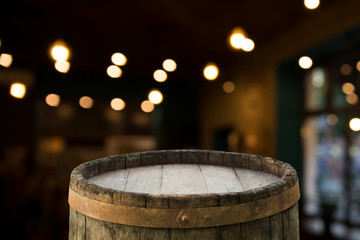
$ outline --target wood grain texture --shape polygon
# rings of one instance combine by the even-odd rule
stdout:
[[[145,208],[169,209],[173,208],[181,209],[228,206],[264,199],[282,193],[297,183],[297,176],[295,170],[288,164],[271,158],[246,154],[190,149],[192,150],[166,150],[124,154],[95,160],[81,165],[72,171],[69,187],[77,193],[92,199],[118,205]],[[228,239],[284,239],[299,239],[298,204],[295,205],[279,213],[256,220],[237,224],[213,227],[181,229],[153,228],[133,226],[129,226],[103,221],[86,216],[70,208],[69,219],[69,239],[161,239],[165,240],[176,239],[197,239],[201,240],[215,239],[219,240]]]

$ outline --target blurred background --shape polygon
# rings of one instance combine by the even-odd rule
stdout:
[[[360,239],[360,103],[360,0],[279,0],[275,1],[255,0],[194,1],[182,0],[128,1],[100,0],[29,0],[25,1],[15,0],[1,3],[0,52],[0,182],[3,223],[0,227],[3,239],[68,239],[68,207],[67,200],[69,177],[72,169],[83,162],[106,156],[128,152],[158,149],[201,148],[258,154],[273,157],[289,163],[298,171],[301,186],[300,223],[302,239]]]

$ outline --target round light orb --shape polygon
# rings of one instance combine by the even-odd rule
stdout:
[[[63,41],[56,41],[52,46],[51,50],[51,54],[52,58],[56,61],[64,61],[68,60],[68,59],[70,55],[70,51],[69,49]]]
[[[328,114],[326,120],[328,124],[333,126],[337,124],[336,123],[338,122],[338,116],[337,118],[336,114],[330,113],[332,114]]]
[[[25,96],[26,92],[26,86],[24,84],[20,83],[13,83],[10,88],[10,93],[13,97],[21,99]]]
[[[354,92],[355,91],[355,87],[352,83],[348,82],[345,82],[342,86],[342,91],[346,94],[350,94]]]
[[[234,83],[230,81],[226,81],[225,83],[224,81],[223,88],[224,92],[228,93],[232,93],[235,89],[235,85]]]
[[[60,96],[56,94],[48,94],[45,99],[45,102],[50,106],[54,107],[58,107],[60,103]]]
[[[203,71],[203,74],[206,79],[210,81],[212,81],[216,79],[218,77],[219,71],[218,67],[214,64],[212,63],[210,63],[206,65]]]
[[[162,93],[158,90],[153,90],[148,94],[148,98],[151,103],[155,104],[159,104],[163,101],[163,97]]]
[[[340,73],[345,76],[349,76],[352,72],[352,68],[351,65],[347,64],[342,64],[340,67]]]
[[[109,77],[114,78],[118,78],[122,75],[122,71],[118,66],[114,65],[110,65],[107,69],[107,73]]]
[[[149,113],[153,111],[154,109],[154,104],[150,101],[148,100],[146,100],[141,103],[141,107],[142,111],[146,112],[144,113]]]
[[[4,53],[3,52],[0,56],[0,65],[6,67],[10,67],[10,66],[12,63],[13,59],[12,55]]]
[[[304,3],[305,7],[311,10],[315,9],[319,6],[320,2],[320,0],[304,0]]]
[[[308,69],[312,67],[313,62],[311,58],[307,56],[302,56],[304,57],[299,58],[298,63],[300,67],[304,69]]]
[[[156,70],[153,74],[153,78],[158,82],[165,82],[167,79],[167,73],[163,70],[160,69]]]
[[[352,131],[360,131],[360,119],[358,118],[352,118],[349,123],[349,126]]]
[[[88,96],[84,96],[80,98],[79,103],[82,108],[89,109],[93,107],[94,100],[90,97]]]
[[[70,67],[70,63],[67,61],[56,61],[54,65],[56,70],[59,72],[63,73],[67,73],[69,71]]]
[[[112,100],[110,104],[112,109],[117,110],[115,111],[120,111],[124,109],[126,105],[124,101],[120,98],[116,98],[112,99]]]
[[[114,53],[111,58],[112,63],[119,66],[123,66],[127,63],[127,59],[125,55],[121,53],[117,52],[118,53]]]
[[[249,39],[245,39],[243,43],[242,49],[247,52],[249,52],[253,50],[255,46],[254,42],[252,41],[254,40]]]
[[[230,43],[231,47],[233,47],[235,49],[239,50],[243,48],[244,42],[246,38],[245,37],[243,34],[238,32],[239,33],[233,33],[230,37]]]
[[[359,100],[358,96],[354,93],[349,93],[351,94],[346,95],[346,97],[345,97],[347,102],[351,105],[356,105],[359,101]]]
[[[166,61],[165,59],[162,65],[164,70],[168,72],[172,72],[176,70],[177,66],[176,62],[174,60],[170,59],[166,59]]]

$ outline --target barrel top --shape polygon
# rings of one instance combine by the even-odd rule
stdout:
[[[143,166],[134,168],[120,169],[103,173],[92,177],[88,179],[89,183],[105,188],[121,191],[139,193],[175,195],[180,194],[196,194],[219,193],[229,193],[240,192],[266,186],[280,179],[279,177],[269,173],[248,169],[222,166],[199,164],[177,164],[167,165],[164,164],[160,165]]]

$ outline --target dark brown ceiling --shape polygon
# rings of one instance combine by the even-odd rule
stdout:
[[[227,37],[234,26],[242,26],[253,40],[257,46],[264,44],[270,39],[290,28],[309,14],[315,14],[305,8],[302,0],[291,1],[287,0],[268,1],[264,0],[216,0],[158,0],[154,1],[144,0],[123,1],[107,0],[37,0],[19,1],[15,0],[1,6],[1,26],[0,37],[3,43],[0,50],[10,52],[14,57],[14,67],[21,67],[32,68],[38,71],[47,71],[51,64],[47,51],[50,44],[57,39],[64,39],[72,49],[72,56],[70,60],[72,65],[71,71],[79,73],[103,73],[106,78],[105,69],[110,63],[110,55],[117,51],[123,52],[128,58],[128,64],[124,69],[124,78],[129,77],[137,78],[144,77],[152,78],[152,72],[161,66],[162,61],[167,58],[172,58],[178,62],[178,78],[188,78],[194,80],[201,77],[201,68],[209,61],[217,62],[220,67],[231,65],[241,54],[252,54],[232,51],[227,44]],[[334,0],[328,0],[320,6],[325,5]]]

